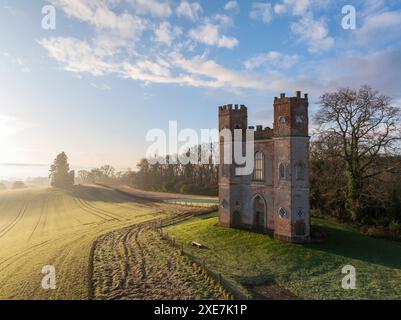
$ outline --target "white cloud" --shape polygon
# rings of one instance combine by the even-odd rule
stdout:
[[[294,15],[297,16],[301,16],[308,12],[310,9],[313,1],[314,6],[319,6],[324,0],[284,0],[280,3],[276,3],[274,7],[274,10],[276,14],[281,14],[289,12]]]
[[[178,27],[172,27],[169,22],[165,21],[160,23],[160,24],[156,29],[154,33],[155,34],[154,39],[157,42],[163,43],[169,46],[171,45],[175,38],[181,35],[182,33],[182,29]]]
[[[229,26],[233,25],[233,19],[230,17],[226,15],[222,14],[217,14],[213,16],[213,20],[217,21],[221,26]]]
[[[124,38],[135,38],[139,36],[148,25],[147,21],[137,16],[132,15],[125,11],[118,15],[108,8],[105,2],[92,0],[76,0],[72,1],[66,0],[50,0],[53,5],[60,8],[69,16],[91,24],[97,29],[102,32],[109,32],[116,36]]]
[[[291,14],[295,16],[302,16],[306,14],[311,13],[313,9],[317,9],[322,8],[327,10],[328,7],[334,3],[330,0],[282,0],[281,2],[277,2],[274,6],[274,12],[277,14]],[[367,0],[370,1],[382,1],[380,0]]]
[[[260,20],[265,23],[269,23],[272,19],[272,5],[269,3],[255,2],[257,3],[252,3],[252,9],[251,7],[250,17],[255,20]]]
[[[138,14],[142,14],[144,15],[149,14],[158,17],[169,17],[172,13],[170,6],[167,2],[162,2],[154,0],[127,0],[135,9]]]
[[[291,30],[295,35],[299,37],[299,42],[303,41],[307,43],[309,48],[307,49],[312,53],[328,50],[334,45],[334,39],[329,36],[329,32],[326,23],[323,18],[316,20],[310,15],[306,15],[296,22],[291,25]]]
[[[173,65],[185,71],[191,75],[191,77],[186,79],[192,86],[206,86],[212,88],[223,88],[227,87],[240,88],[253,88],[262,90],[266,88],[266,84],[258,78],[253,76],[249,76],[243,73],[227,69],[217,63],[213,60],[208,60],[203,56],[198,55],[190,59],[188,59],[176,52],[170,54],[171,61]]]
[[[384,38],[387,39],[391,37],[397,36],[401,36],[401,11],[387,11],[371,15],[367,15],[364,20],[362,27],[356,30],[356,37],[359,42],[363,42],[376,41]]]
[[[274,12],[277,14],[281,14],[285,12],[286,10],[286,6],[283,4],[278,3],[276,4],[275,4],[274,8]]]
[[[372,14],[376,14],[385,7],[385,0],[365,0],[362,14],[365,16],[371,15]]]
[[[299,60],[299,56],[294,54],[295,55],[290,55],[282,53],[275,51],[270,51],[267,53],[258,55],[251,58],[245,61],[244,65],[247,70],[253,70],[264,65],[269,65],[279,69],[286,69],[290,68],[296,64]]]
[[[272,73],[263,78],[226,68],[211,59],[206,59],[206,55],[197,55],[191,58],[184,57],[181,53],[174,51],[166,54],[160,53],[151,56],[137,55],[134,60],[122,59],[113,61],[107,56],[96,53],[96,44],[72,38],[51,38],[38,41],[48,52],[49,56],[62,64],[65,70],[76,73],[87,73],[97,76],[109,74],[115,74],[121,77],[141,81],[147,84],[155,83],[183,85],[197,87],[229,90],[236,92],[241,89],[253,89],[262,91],[271,90],[278,90],[283,87],[288,87],[288,80],[279,73]]]
[[[177,7],[176,12],[179,17],[184,17],[193,21],[197,21],[199,19],[199,15],[201,14],[203,10],[201,5],[198,2],[190,3],[186,0],[182,0],[179,6]]]
[[[237,46],[239,42],[236,38],[230,37],[225,36],[220,34],[220,26],[207,21],[197,28],[190,30],[189,33],[190,38],[198,42],[211,46],[215,46],[223,48],[227,48],[231,49]]]
[[[230,10],[237,9],[239,6],[237,1],[229,1],[225,4],[224,9],[226,10]]]
[[[55,38],[50,38],[39,40],[39,44],[43,46],[47,51],[50,57],[64,64],[64,69],[73,72],[87,72],[93,75],[103,75],[115,71],[115,67],[113,63],[106,61],[107,54],[101,50],[97,50],[97,48],[84,41],[74,38],[53,37]]]

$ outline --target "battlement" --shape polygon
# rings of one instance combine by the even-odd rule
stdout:
[[[302,98],[301,91],[297,91],[295,97],[286,97],[286,94],[281,92],[280,97],[275,97],[274,100],[274,104],[279,104],[288,103],[295,102],[293,103],[300,102],[308,102],[308,95],[306,92]]]
[[[248,129],[250,130],[254,130],[254,139],[256,140],[260,140],[269,139],[273,138],[273,129],[269,127],[262,128],[264,127],[260,125],[256,125],[256,131],[254,126],[249,126]]]
[[[230,104],[222,106],[219,107],[219,113],[229,113],[237,111],[238,112],[245,112],[247,111],[247,107],[245,105],[241,105],[235,104],[236,105]]]

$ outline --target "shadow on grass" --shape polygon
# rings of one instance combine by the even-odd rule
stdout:
[[[318,225],[318,228],[324,232],[328,236],[325,242],[318,244],[309,244],[305,246],[313,250],[316,250],[367,262],[393,268],[401,269],[401,243],[393,241],[369,237],[347,227],[337,226],[323,223]]]
[[[100,187],[90,186],[76,185],[71,188],[64,191],[68,194],[76,198],[88,201],[100,201],[110,203],[137,203],[146,204],[148,203],[150,207],[153,202],[143,200],[145,199],[135,197],[134,195],[126,195],[111,189]]]

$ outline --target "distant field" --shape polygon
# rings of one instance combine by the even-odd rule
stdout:
[[[239,290],[246,294],[254,294],[257,289],[263,286],[275,283],[287,289],[300,298],[309,299],[401,299],[401,243],[371,238],[360,234],[351,228],[343,225],[318,219],[313,219],[313,225],[322,229],[328,236],[328,240],[322,244],[299,245],[281,242],[272,239],[266,235],[243,231],[217,227],[217,217],[213,215],[209,217],[197,218],[165,229],[178,242],[184,244],[185,250],[190,252],[200,259],[205,261],[209,268],[219,272],[233,280],[237,285]],[[357,282],[357,290],[344,290],[341,286],[342,279],[345,275],[341,273],[342,267],[349,264],[356,268]],[[190,246],[192,241],[196,241],[205,245],[209,249],[196,249]]]
[[[0,192],[0,299],[86,299],[88,295],[88,266],[90,249],[94,240],[103,234],[128,226],[166,216],[179,211],[170,206],[159,204],[151,205],[138,202],[127,196],[105,188],[76,186],[72,191],[60,191],[49,189],[38,189]],[[46,265],[54,265],[56,269],[57,281],[57,290],[44,291],[41,287],[42,267]]]

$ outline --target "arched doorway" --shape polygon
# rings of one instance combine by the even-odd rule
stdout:
[[[233,216],[233,227],[237,228],[241,227],[242,223],[241,215],[239,211],[234,211]]]
[[[259,195],[258,195],[254,198],[253,202],[254,218],[254,228],[258,230],[264,230],[266,227],[266,207],[264,199]]]

